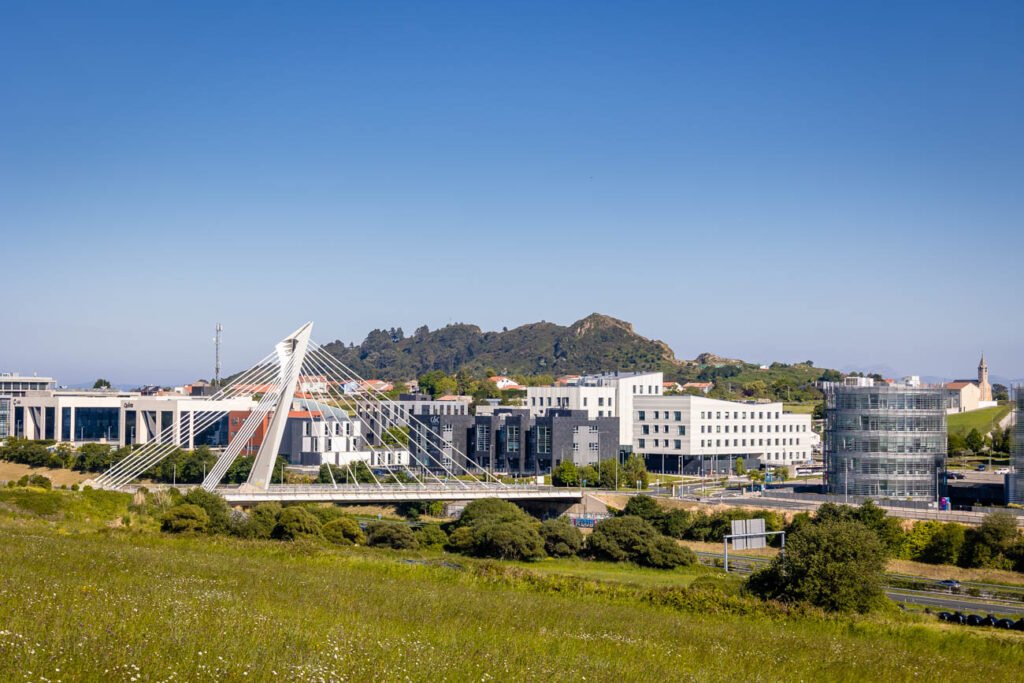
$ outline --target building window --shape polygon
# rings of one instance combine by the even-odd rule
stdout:
[[[640,449],[644,449],[646,447],[646,443],[645,439],[639,439],[638,442],[638,446]]]
[[[546,455],[551,453],[551,426],[537,426],[536,431],[537,435],[536,440],[537,453]]]
[[[685,425],[679,425],[677,429],[678,435],[685,436],[686,432],[686,428]]]
[[[674,449],[679,450],[682,448],[682,444],[681,440],[676,439],[678,440],[674,440]]]
[[[638,420],[643,422],[646,418],[645,411],[641,410],[642,411],[638,411]]]

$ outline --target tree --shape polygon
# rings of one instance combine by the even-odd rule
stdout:
[[[1015,563],[1015,552],[1018,539],[1018,531],[1016,517],[1009,512],[999,511],[987,514],[980,527],[965,530],[965,539],[960,558],[960,564],[969,567],[988,567],[1004,569],[1012,569]]]
[[[932,564],[957,564],[965,541],[965,527],[955,523],[944,523],[932,536],[926,544],[917,559]]]
[[[374,522],[367,526],[366,532],[368,545],[402,550],[407,549],[415,549],[419,547],[416,537],[407,525],[402,523]]]
[[[566,557],[575,555],[583,548],[583,534],[564,517],[547,520],[541,524],[540,534],[544,542],[544,549],[551,557]]]
[[[266,502],[257,505],[251,509],[244,523],[238,527],[237,534],[245,538],[260,539],[270,539],[274,529],[277,525],[279,517],[283,509],[279,503],[273,502]]]
[[[734,474],[738,476],[742,476],[746,474],[747,470],[744,459],[739,457],[735,460],[734,467]]]
[[[455,393],[457,386],[456,380],[443,372],[438,370],[434,370],[421,375],[418,379],[420,391],[429,393],[434,397]]]
[[[185,503],[171,507],[162,517],[161,528],[164,532],[173,533],[203,533],[208,530],[209,518],[205,510],[199,505]]]
[[[579,485],[580,481],[579,474],[575,463],[569,460],[564,460],[554,467],[551,474],[553,485],[561,487],[574,487]]]
[[[976,453],[980,452],[985,446],[984,438],[976,428],[972,428],[965,440],[965,444],[968,449],[973,452]]]
[[[111,388],[111,384],[107,379],[99,378],[94,382],[93,389],[107,389]]]
[[[313,514],[303,507],[293,506],[284,509],[279,516],[277,523],[272,532],[272,537],[281,540],[295,540],[308,537],[320,537],[322,533],[321,523]]]
[[[648,489],[649,479],[644,457],[636,453],[631,453],[623,465],[623,474],[625,481],[620,480],[622,484],[632,487],[639,482],[639,488]]]
[[[787,538],[786,552],[776,557],[768,567],[753,574],[746,585],[753,593],[767,599],[808,603],[833,612],[867,612],[884,603],[883,580],[885,553],[877,535],[857,521],[831,520],[824,523],[807,525]]]
[[[366,543],[366,537],[358,523],[354,518],[346,516],[341,516],[323,525],[322,530],[322,534],[327,541],[336,545],[361,545]]]
[[[664,512],[656,499],[648,495],[631,496],[621,513],[624,516],[630,515],[635,516],[657,525],[664,516]]]
[[[956,432],[949,432],[947,439],[947,443],[948,453],[952,455],[957,455],[965,453],[968,449],[964,435],[958,431]]]

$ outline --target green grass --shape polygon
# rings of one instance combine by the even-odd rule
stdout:
[[[983,434],[987,434],[1003,419],[1008,415],[1011,409],[1011,405],[1000,405],[969,412],[952,414],[947,417],[948,431],[953,432],[961,432],[967,435],[972,429],[976,429]]]
[[[803,402],[801,403],[784,403],[784,411],[796,414],[812,414],[819,402]]]
[[[314,544],[240,541],[227,538],[175,538],[133,528],[109,529],[97,514],[97,504],[117,513],[128,501],[50,493],[61,500],[56,511],[30,502],[46,519],[13,513],[0,517],[0,680],[453,680],[587,680],[591,681],[740,680],[1015,680],[1024,664],[1024,639],[1018,634],[973,631],[902,615],[831,619],[811,614],[799,616],[735,594],[735,579],[701,568],[667,572],[574,560],[512,565],[446,555],[353,549],[331,550]],[[63,533],[64,525],[87,514],[97,530]],[[709,591],[682,588],[693,583],[718,585]],[[18,508],[21,498],[5,496],[3,505]]]

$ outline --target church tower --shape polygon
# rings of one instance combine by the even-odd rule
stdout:
[[[978,368],[978,383],[980,391],[979,401],[992,401],[992,389],[989,380],[989,372],[986,360],[983,353]]]

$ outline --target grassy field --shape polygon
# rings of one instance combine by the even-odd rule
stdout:
[[[807,402],[797,403],[784,403],[784,411],[796,414],[811,414],[814,412],[817,402]]]
[[[786,615],[745,598],[707,599],[711,595],[734,593],[735,581],[701,568],[665,572],[574,560],[553,560],[527,565],[488,563],[451,555],[329,548],[307,543],[247,542],[225,538],[163,536],[131,517],[126,495],[62,493],[15,496],[4,490],[0,510],[0,680],[208,681],[265,680],[530,680],[649,681],[910,680],[949,679],[1016,680],[1024,663],[1024,641],[1019,634],[972,631],[900,614],[855,618]],[[725,590],[706,593],[690,587],[709,580]]]
[[[983,434],[987,434],[1003,419],[1008,415],[1011,409],[1011,405],[1001,405],[977,410],[965,413],[950,414],[947,419],[948,431],[953,432],[961,432],[967,435],[972,429],[976,429]]]

